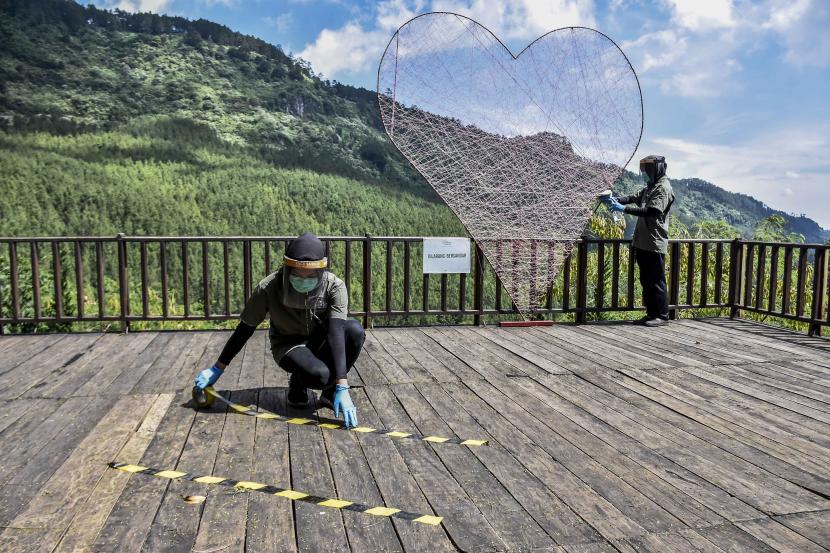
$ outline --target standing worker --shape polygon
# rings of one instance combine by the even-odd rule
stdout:
[[[667,165],[664,156],[650,155],[640,160],[640,173],[645,176],[647,186],[635,194],[618,198],[607,196],[605,201],[612,211],[626,213],[637,217],[633,238],[633,250],[639,270],[646,315],[636,322],[650,326],[658,326],[666,323],[669,319],[668,299],[665,272],[665,257],[668,247],[669,222],[668,215],[675,198],[669,179],[665,174]],[[633,206],[625,204],[637,204]]]
[[[358,426],[356,410],[349,394],[347,374],[358,357],[365,339],[365,332],[358,320],[348,319],[348,293],[344,282],[327,269],[324,244],[312,233],[307,232],[290,242],[285,253],[282,267],[259,282],[240,315],[240,322],[229,339],[215,364],[199,373],[195,380],[195,387],[201,390],[213,385],[266,316],[270,317],[269,337],[272,355],[277,364],[290,374],[287,401],[291,407],[302,409],[309,405],[308,388],[322,390],[320,397],[321,403],[333,409],[336,418],[342,410],[346,427]]]

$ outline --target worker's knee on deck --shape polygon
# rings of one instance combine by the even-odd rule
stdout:
[[[352,319],[346,319],[344,330],[346,343],[356,347],[359,350],[362,346],[365,340],[365,331],[359,321]]]

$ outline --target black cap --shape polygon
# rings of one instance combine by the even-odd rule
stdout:
[[[310,232],[306,232],[290,242],[285,254],[289,258],[301,261],[313,261],[322,260],[325,256],[325,247],[323,243],[317,236]]]

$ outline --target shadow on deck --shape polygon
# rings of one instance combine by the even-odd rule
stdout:
[[[219,406],[198,413],[188,405],[194,373],[212,363],[229,335],[229,331],[17,336],[0,337],[0,375],[0,551],[196,551],[200,552],[265,551],[556,551],[560,552],[775,551],[817,552],[830,550],[830,342],[743,321],[683,320],[657,330],[622,324],[562,325],[536,328],[436,327],[372,330],[350,380],[361,424],[439,436],[488,439],[490,446],[472,447],[408,440],[247,417]],[[258,331],[217,384],[235,402],[294,416],[332,418],[328,409],[291,412],[285,405],[286,376],[270,359],[265,331]],[[445,517],[442,525],[432,526],[315,505],[228,487],[121,472],[106,468],[110,460],[276,485],[312,494]],[[191,505],[181,499],[188,494],[207,495],[205,503]]]

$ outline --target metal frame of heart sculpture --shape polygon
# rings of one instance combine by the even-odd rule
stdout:
[[[603,33],[584,27],[565,27],[540,36],[515,56],[489,29],[464,16],[448,12],[427,12],[408,21],[393,34],[379,63],[377,97],[384,128],[395,146],[445,201],[480,247],[521,313],[539,309],[544,292],[549,291],[563,263],[582,234],[598,193],[612,187],[639,146],[643,128],[642,94],[634,68],[617,44]]]

